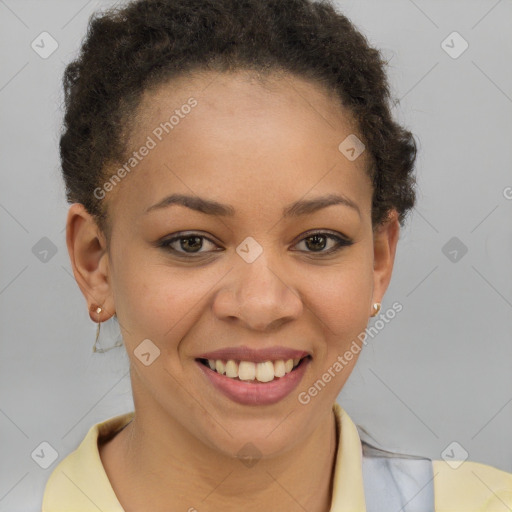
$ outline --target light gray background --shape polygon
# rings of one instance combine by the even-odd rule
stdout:
[[[415,133],[421,143],[417,166],[419,187],[418,204],[401,236],[392,282],[383,304],[383,311],[399,300],[404,310],[367,345],[339,400],[355,422],[366,427],[381,444],[389,449],[436,458],[455,440],[469,453],[469,459],[512,472],[512,199],[512,165],[512,55],[512,1],[352,0],[339,2],[343,11],[391,61],[389,73],[395,97],[400,99],[395,115]],[[77,447],[92,424],[133,409],[125,348],[101,354],[92,354],[96,326],[88,317],[87,306],[71,272],[64,231],[67,209],[58,161],[62,72],[79,47],[90,13],[113,2],[0,0],[1,75],[0,298],[0,430],[1,436],[0,511],[39,511],[44,484],[57,462]],[[30,456],[43,440],[51,444],[60,456],[48,469],[41,469]],[[31,42],[46,30],[57,40],[59,48],[45,60],[31,49]],[[455,30],[470,44],[459,58],[450,57],[440,45]],[[453,236],[467,247],[468,253],[453,263],[441,250]],[[56,245],[56,254],[42,262],[31,249],[45,236]],[[115,336],[115,324],[102,327]]]

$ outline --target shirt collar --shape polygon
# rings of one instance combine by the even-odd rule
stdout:
[[[333,479],[333,494],[331,504],[330,512],[366,512],[362,474],[362,450],[361,441],[356,426],[343,408],[335,401],[333,408],[336,419],[338,434],[338,446],[336,458],[335,471]]]
[[[71,510],[75,512],[87,512],[92,509],[113,512],[124,512],[111,485],[100,458],[98,447],[98,437],[110,437],[128,423],[134,416],[134,411],[121,415],[113,417],[92,426],[78,448],[62,460],[54,470],[47,482],[43,497],[42,512],[65,512]]]

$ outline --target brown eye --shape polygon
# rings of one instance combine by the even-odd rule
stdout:
[[[180,247],[186,251],[187,253],[189,248],[192,252],[197,252],[202,246],[202,237],[194,236],[190,236],[192,237],[185,237],[180,239]]]
[[[205,239],[209,244],[216,245],[206,237],[195,233],[186,235],[176,236],[166,240],[161,241],[158,246],[166,249],[177,254],[186,256],[189,254],[201,254],[213,251],[202,251]]]
[[[310,233],[298,243],[304,243],[307,249],[306,252],[318,253],[319,255],[330,254],[337,251],[343,247],[351,245],[353,243],[350,239],[332,234],[323,232],[318,232],[314,233]],[[328,245],[329,240],[336,243],[328,250],[324,250]]]
[[[197,233],[192,233],[184,235],[176,236],[160,242],[156,245],[181,257],[195,257],[194,255],[206,254],[220,250],[217,245],[205,236]],[[308,234],[297,243],[304,243],[306,248],[300,251],[303,252],[317,254],[320,256],[331,254],[346,246],[352,245],[354,242],[346,237],[324,232],[317,232]],[[203,250],[205,241],[218,249],[211,250]],[[325,250],[330,244],[330,249]]]
[[[313,251],[321,250],[325,248],[327,244],[327,237],[324,235],[319,234],[315,234],[304,239],[304,240],[306,244],[307,248]]]

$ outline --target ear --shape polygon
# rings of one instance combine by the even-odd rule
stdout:
[[[388,218],[383,224],[376,227],[373,234],[374,242],[374,259],[373,282],[374,285],[372,303],[381,302],[390,282],[394,263],[397,243],[399,238],[400,226],[398,219],[398,214],[396,210],[392,210]],[[373,311],[372,304],[370,306],[372,313]]]
[[[109,271],[107,246],[105,237],[99,228],[95,220],[86,210],[82,203],[73,203],[68,212],[66,227],[66,241],[74,276],[87,302],[90,317],[94,322],[105,321],[115,313],[115,308],[111,286],[109,280]],[[99,314],[95,311],[99,305],[103,311]]]

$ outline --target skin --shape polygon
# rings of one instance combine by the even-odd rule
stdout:
[[[372,184],[366,172],[367,152],[351,162],[338,150],[339,143],[357,130],[349,113],[319,85],[290,75],[274,75],[264,84],[241,72],[226,74],[210,72],[177,79],[145,93],[130,140],[136,151],[156,127],[193,95],[199,104],[106,196],[112,227],[111,245],[81,204],[72,204],[67,217],[67,244],[75,277],[87,301],[92,321],[99,321],[94,308],[102,305],[101,322],[116,312],[129,359],[136,415],[133,421],[111,440],[99,447],[101,460],[121,504],[128,512],[146,510],[192,510],[205,511],[274,510],[321,512],[330,510],[334,464],[337,447],[332,406],[357,361],[357,354],[308,405],[300,404],[297,396],[316,382],[367,326],[373,303],[381,301],[391,277],[400,225],[394,210],[386,223],[373,230],[371,220]],[[313,358],[298,388],[277,404],[254,406],[237,404],[214,389],[198,368],[194,358],[204,351],[243,345],[259,348],[277,345],[310,351]],[[144,213],[146,209],[171,193],[191,194],[233,206],[234,217],[209,216],[178,205]],[[332,193],[344,194],[360,209],[337,204],[297,218],[283,218],[282,209],[294,201]],[[208,237],[188,261],[154,244],[184,230]],[[328,255],[320,256],[337,244],[328,238],[307,243],[303,234],[310,229],[349,237],[354,243]],[[248,235],[254,238],[264,251],[253,263],[246,263],[235,250]],[[148,367],[133,354],[143,339],[150,339],[162,352]],[[263,456],[252,468],[242,464],[236,454],[248,441],[255,445]],[[175,241],[172,247],[186,255],[187,246]]]

